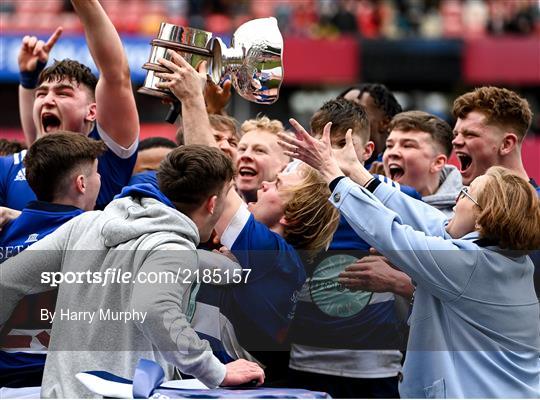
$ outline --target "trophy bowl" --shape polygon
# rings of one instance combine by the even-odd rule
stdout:
[[[167,49],[176,50],[194,69],[203,60],[208,61],[209,78],[216,84],[220,84],[227,79],[231,79],[234,88],[240,96],[252,102],[260,104],[271,104],[277,101],[281,84],[283,80],[283,65],[282,61],[283,47],[283,39],[274,17],[251,20],[241,25],[233,34],[230,47],[227,47],[221,38],[213,37],[212,33],[197,29],[165,23],[161,24],[158,37],[152,40],[150,59],[142,67],[148,71],[144,84],[137,92],[167,100],[178,101],[169,90],[158,89],[155,84],[162,80],[155,76],[155,72],[170,72],[157,61],[161,57],[171,60],[167,53]]]

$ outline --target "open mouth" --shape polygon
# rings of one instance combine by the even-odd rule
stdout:
[[[253,177],[257,175],[257,173],[253,168],[245,167],[241,167],[238,171],[239,176],[244,177]]]
[[[472,163],[472,159],[469,155],[462,153],[457,153],[456,155],[460,163],[460,172],[464,172],[465,171],[469,168]]]
[[[41,120],[44,132],[48,132],[46,133],[60,129],[61,122],[59,118],[55,115],[50,113],[45,113],[43,114],[42,115]]]
[[[404,174],[404,170],[402,167],[395,165],[391,165],[390,167],[389,165],[390,179],[396,181],[400,179]]]

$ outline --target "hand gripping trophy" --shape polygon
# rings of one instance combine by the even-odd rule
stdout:
[[[142,66],[148,71],[144,84],[137,92],[172,101],[172,106],[166,121],[173,123],[178,115],[180,108],[179,102],[170,91],[157,88],[155,84],[161,80],[155,76],[155,72],[170,72],[156,61],[160,58],[170,59],[166,49],[171,49],[179,52],[182,57],[195,68],[202,60],[207,60],[209,67],[209,78],[216,84],[220,84],[227,79],[231,79],[233,86],[239,95],[248,100],[260,104],[272,104],[278,99],[279,91],[283,78],[282,54],[283,50],[283,40],[275,18],[271,17],[248,21],[240,26],[234,33],[231,40],[231,46],[227,47],[219,37],[213,37],[212,33],[197,29],[165,23],[161,24],[158,37],[152,40],[151,54],[148,62]]]

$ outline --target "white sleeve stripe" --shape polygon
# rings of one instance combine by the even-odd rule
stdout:
[[[122,159],[126,159],[132,156],[136,152],[138,145],[138,138],[127,148],[124,147],[115,142],[103,129],[96,121],[97,131],[101,139],[112,152]]]
[[[238,237],[240,233],[246,224],[251,214],[248,209],[246,204],[242,203],[226,228],[221,237],[221,243],[226,247],[230,249]]]
[[[27,152],[27,150],[24,150],[22,151],[13,155],[14,159],[14,165],[17,165],[23,162],[23,160]]]

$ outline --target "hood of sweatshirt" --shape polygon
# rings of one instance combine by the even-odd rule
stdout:
[[[438,189],[434,194],[422,197],[422,200],[427,203],[437,208],[444,207],[454,207],[456,198],[463,186],[461,174],[455,166],[451,165],[446,165],[441,172],[441,177],[440,179],[441,183]]]
[[[199,241],[199,234],[198,229],[194,222],[176,209],[171,201],[157,188],[151,184],[139,184],[125,187],[119,195],[104,209],[102,217],[105,221],[102,227],[101,232],[106,246],[111,247],[139,238],[143,235],[161,232],[173,233],[184,237],[198,246]]]

